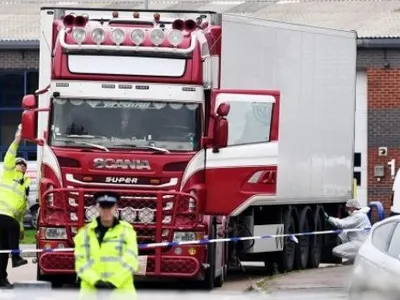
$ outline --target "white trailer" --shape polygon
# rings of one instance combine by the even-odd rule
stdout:
[[[231,216],[230,224],[243,226],[241,230],[237,230],[241,236],[250,235],[260,235],[319,230],[327,228],[323,219],[323,211],[333,215],[340,215],[340,206],[353,196],[353,163],[355,124],[356,74],[356,33],[352,31],[344,31],[284,23],[234,15],[222,15],[221,89],[272,90],[280,90],[279,138],[277,143],[257,143],[258,151],[270,157],[275,155],[277,168],[277,183],[275,196],[261,193],[241,201]],[[310,266],[317,267],[321,259],[321,253],[325,251],[322,261],[331,261],[331,249],[336,243],[336,236],[301,238],[295,255],[288,252],[293,246],[293,242],[288,239],[270,239],[247,242],[241,248],[241,259],[261,260],[280,263],[282,269],[289,270],[296,266],[303,268]],[[241,132],[239,128],[245,125],[245,110],[232,107],[228,116],[229,124],[229,140],[237,140]],[[245,151],[242,160],[254,155],[254,151]],[[228,150],[229,146],[216,155]]]

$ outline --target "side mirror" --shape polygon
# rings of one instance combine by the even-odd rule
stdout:
[[[218,149],[227,147],[228,141],[228,122],[229,121],[224,118],[218,118],[215,120],[214,131],[214,142],[213,144],[214,152],[218,152]]]
[[[218,149],[227,147],[228,141],[228,121],[225,117],[229,114],[230,109],[230,105],[227,103],[222,103],[218,106],[217,111],[216,110],[217,115],[214,120],[214,134],[213,153],[218,152]]]
[[[36,110],[25,110],[22,115],[22,119],[21,123],[22,127],[21,132],[22,138],[31,142],[37,142],[36,132],[37,124],[37,116],[38,114]]]
[[[226,117],[229,113],[230,109],[230,105],[227,103],[221,103],[218,107],[216,112],[219,117]]]
[[[36,108],[37,103],[35,95],[29,94],[31,95],[26,95],[23,97],[22,104],[22,108],[25,109],[32,109]]]

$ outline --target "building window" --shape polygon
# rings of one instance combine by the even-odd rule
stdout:
[[[38,70],[16,70],[0,70],[0,150],[2,160],[9,146],[13,139],[18,126],[20,124],[22,111],[21,102],[24,95],[34,93],[38,88]],[[36,160],[37,145],[24,141],[23,141],[19,148],[18,156],[21,156],[28,160]]]
[[[361,153],[354,153],[354,167],[361,167]]]

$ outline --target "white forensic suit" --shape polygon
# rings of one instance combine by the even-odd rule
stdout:
[[[343,232],[338,236],[341,240],[342,244],[335,247],[332,251],[333,255],[350,260],[354,260],[357,254],[359,249],[369,235],[369,231],[365,230],[366,231]],[[368,215],[367,215],[370,210],[370,207],[365,207],[355,211],[347,217],[342,219],[331,217],[328,218],[328,222],[329,222],[334,226],[339,229],[359,229],[370,228],[371,224]]]

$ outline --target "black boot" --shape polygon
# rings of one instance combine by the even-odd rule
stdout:
[[[12,289],[13,286],[12,285],[8,280],[9,279],[0,279],[0,289]]]
[[[27,264],[28,262],[27,260],[22,258],[23,257],[17,256],[13,256],[12,259],[12,267],[14,268]]]

